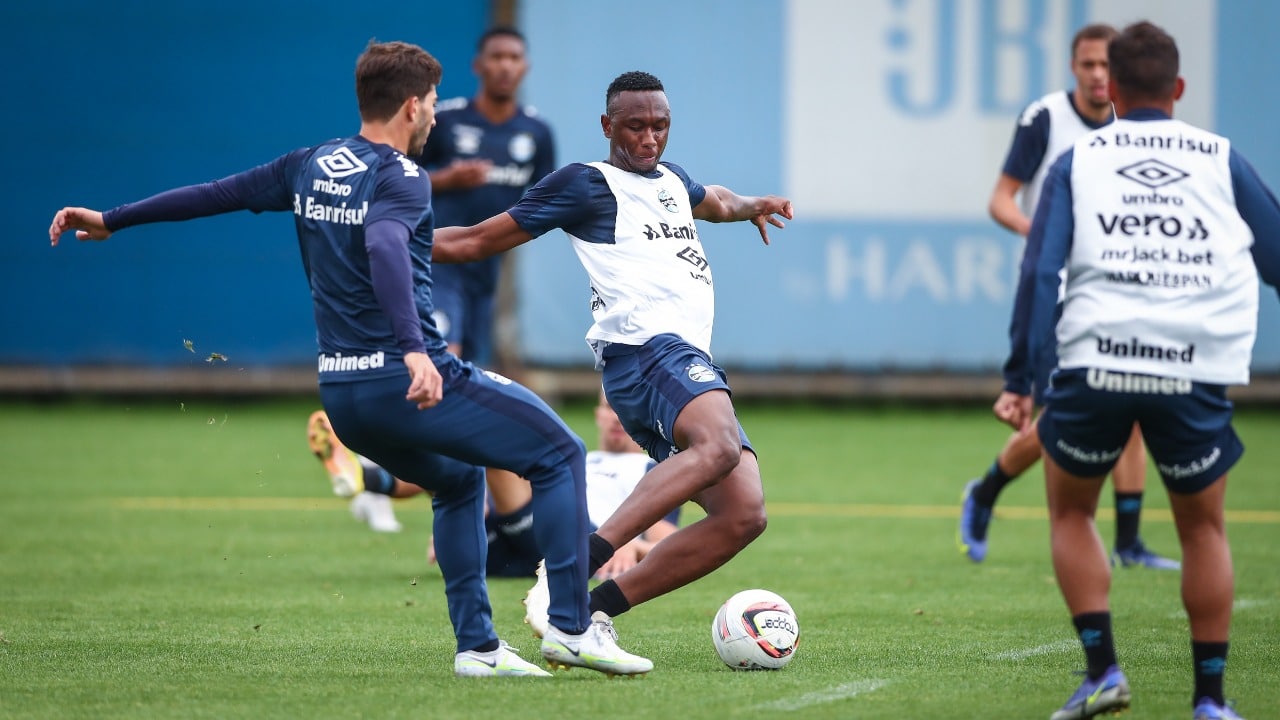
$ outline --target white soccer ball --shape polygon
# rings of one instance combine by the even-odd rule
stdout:
[[[780,669],[790,662],[799,643],[800,627],[793,609],[781,596],[763,589],[749,589],[735,594],[721,606],[714,619],[711,630],[713,645],[720,658],[730,667],[736,670]]]

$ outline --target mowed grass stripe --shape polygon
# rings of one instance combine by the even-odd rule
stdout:
[[[112,507],[125,510],[200,511],[233,511],[246,510],[291,511],[334,510],[345,509],[346,500],[340,498],[234,497],[133,497],[129,498],[114,498],[109,501]],[[903,519],[958,518],[960,505],[843,504],[788,503],[768,503],[768,514],[777,517],[861,517]],[[1227,510],[1227,522],[1253,524],[1280,524],[1280,511]],[[1000,505],[995,512],[998,519],[1047,520],[1047,510],[1042,507]],[[1148,512],[1143,515],[1144,522],[1172,522],[1172,516],[1163,512]],[[424,503],[401,504],[396,505],[397,512],[403,509],[426,511],[430,507]],[[1114,511],[1108,508],[1099,508],[1098,518],[1114,519]]]

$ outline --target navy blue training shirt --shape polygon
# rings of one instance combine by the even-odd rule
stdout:
[[[374,378],[404,373],[403,355],[408,352],[427,352],[434,360],[446,354],[445,344],[432,319],[431,247],[434,227],[428,173],[392,147],[354,136],[291,152],[261,166],[213,182],[176,189],[104,212],[104,223],[113,231],[144,223],[182,220],[234,211],[293,211],[301,256],[311,290],[317,332],[320,383]]]
[[[485,183],[474,188],[450,190],[435,190],[432,197],[437,226],[471,226],[505,211],[517,202],[526,190],[555,169],[555,149],[551,129],[530,107],[520,106],[514,116],[500,124],[491,123],[475,106],[474,99],[454,98],[437,104],[436,123],[418,160],[429,172],[444,167],[456,160],[489,160],[492,164]],[[495,256],[481,261],[450,266],[445,270],[458,273],[479,291],[490,292],[496,289],[500,258]]]

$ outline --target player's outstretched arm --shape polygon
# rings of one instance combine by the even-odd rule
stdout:
[[[75,230],[77,239],[83,241],[88,240],[101,241],[107,239],[112,233],[104,225],[102,212],[80,207],[65,207],[56,213],[51,224],[49,232],[51,246],[56,246],[62,234],[70,230]]]
[[[445,263],[463,263],[484,259],[509,250],[531,240],[534,236],[522,229],[508,212],[503,212],[475,225],[467,227],[443,227],[435,230],[432,257],[432,262]]]
[[[764,243],[769,244],[767,225],[783,228],[784,224],[777,216],[787,219],[793,219],[793,209],[791,201],[785,198],[771,195],[758,197],[740,196],[727,188],[716,185],[705,186],[706,196],[693,210],[693,217],[712,222],[728,222],[748,220],[757,227]]]

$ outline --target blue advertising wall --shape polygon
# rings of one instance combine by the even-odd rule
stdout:
[[[197,221],[133,228],[102,243],[78,243],[69,233],[58,248],[49,248],[46,232],[54,212],[66,204],[103,209],[176,186],[209,181],[260,164],[297,147],[356,132],[360,128],[354,93],[354,61],[370,40],[404,40],[422,45],[444,63],[441,96],[472,95],[476,84],[470,68],[475,42],[488,23],[488,2],[362,0],[177,2],[54,0],[38,3],[22,0],[0,4],[0,56],[5,82],[6,213],[11,222],[0,243],[2,321],[0,363],[52,365],[118,364],[183,365],[219,352],[237,365],[313,364],[316,350],[310,300],[289,215],[232,214]]]
[[[1069,86],[1069,38],[1076,27],[1094,19],[1120,24],[1145,17],[1164,25],[1179,39],[1189,89],[1178,116],[1227,134],[1273,186],[1280,186],[1280,139],[1273,128],[1280,98],[1266,90],[1280,53],[1266,32],[1280,25],[1280,5],[1260,0],[696,0],[662,12],[643,13],[595,0],[525,0],[518,19],[529,37],[532,68],[523,93],[554,126],[562,162],[602,160],[608,145],[598,126],[605,86],[621,71],[644,68],[665,80],[675,116],[666,158],[684,165],[696,179],[752,194],[776,192],[794,199],[798,217],[765,248],[748,224],[700,225],[717,283],[716,358],[735,367],[943,370],[992,369],[1001,363],[1021,241],[987,219],[985,207],[1020,107],[1048,91]],[[315,350],[309,300],[288,216],[231,215],[179,224],[133,228],[104,243],[46,242],[49,218],[65,203],[104,208],[178,185],[211,180],[358,127],[351,81],[355,58],[370,38],[413,40],[440,57],[446,70],[441,97],[471,94],[473,42],[487,22],[488,2],[361,2],[306,2],[153,3],[55,0],[0,6],[9,168],[5,189],[12,226],[0,242],[1,364],[78,365],[109,363],[178,366],[221,352],[238,365],[310,365]],[[581,336],[589,324],[586,279],[564,237],[555,232],[516,251],[517,326],[527,362],[584,367],[591,359]],[[1255,369],[1280,372],[1280,307],[1266,289]]]
[[[1033,98],[1070,86],[1070,36],[1087,21],[1123,24],[1146,17],[1166,27],[1179,40],[1189,91],[1177,111],[1181,118],[1228,134],[1273,186],[1280,186],[1280,146],[1273,126],[1280,98],[1266,91],[1268,68],[1280,67],[1280,49],[1264,35],[1280,24],[1280,5],[1267,2],[1193,0],[829,0],[699,1],[658,19],[621,21],[611,5],[584,0],[525,3],[522,21],[533,45],[544,49],[526,87],[557,131],[563,160],[603,160],[608,147],[599,125],[605,86],[620,72],[642,68],[662,78],[672,103],[673,123],[665,158],[682,165],[700,182],[723,184],[745,194],[779,193],[794,200],[797,217],[764,248],[749,224],[699,226],[716,279],[717,313],[713,352],[720,363],[756,368],[987,369],[1001,365],[1022,241],[987,218],[987,203],[1020,110]],[[582,364],[590,356],[581,338],[590,323],[586,279],[563,235],[553,233],[518,250],[522,344],[527,358],[551,364]],[[1265,290],[1255,369],[1280,370],[1280,309],[1271,290]]]

